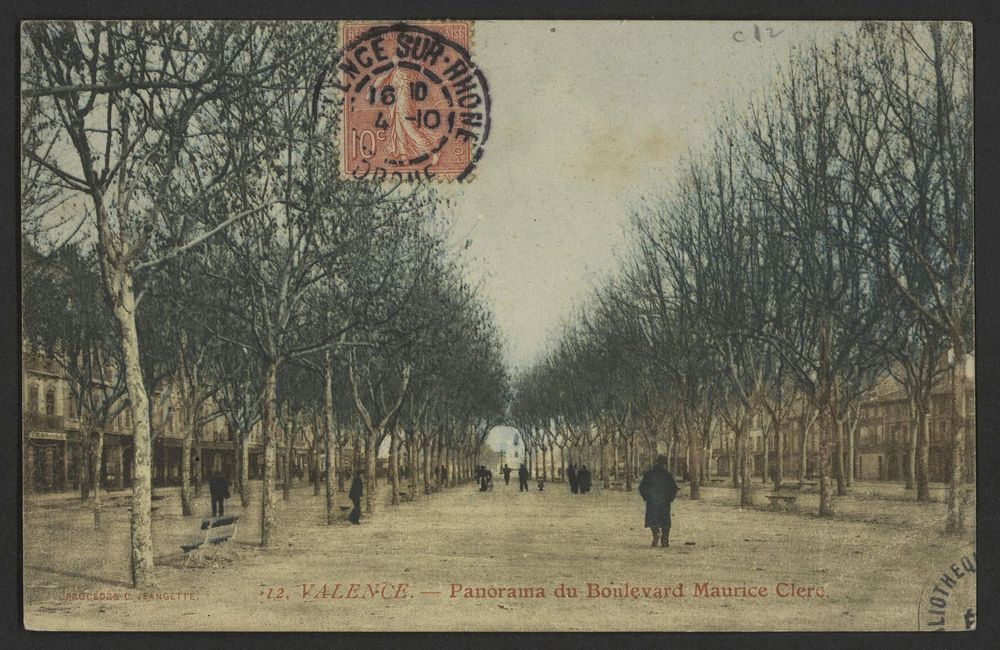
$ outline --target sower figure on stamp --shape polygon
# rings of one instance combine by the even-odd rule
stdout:
[[[670,508],[678,490],[674,477],[667,469],[668,458],[662,454],[657,457],[652,468],[645,473],[639,485],[639,493],[646,502],[645,515],[645,527],[652,529],[652,546],[656,547],[658,540],[663,547],[669,547],[669,535],[671,524],[671,517]]]
[[[353,504],[353,508],[349,515],[349,521],[353,524],[359,524],[361,513],[361,499],[363,495],[363,483],[359,472],[355,472],[348,495]]]
[[[224,514],[224,500],[230,497],[228,477],[217,469],[209,480],[209,484],[212,509],[212,517],[222,517]]]

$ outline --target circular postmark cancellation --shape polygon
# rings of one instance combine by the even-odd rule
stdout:
[[[976,552],[972,552],[943,567],[942,571],[929,579],[922,589],[918,606],[917,622],[919,630],[930,631],[970,631],[976,629],[976,581],[977,559]]]
[[[428,180],[466,180],[482,157],[490,129],[490,95],[486,78],[470,57],[471,23],[467,21],[380,24],[368,21],[347,21],[341,24],[342,49],[337,53],[332,72],[325,74],[342,94],[340,141],[340,170],[345,177],[355,179],[411,181]],[[324,83],[321,77],[316,94]]]

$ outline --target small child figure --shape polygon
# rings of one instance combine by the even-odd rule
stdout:
[[[544,490],[544,486],[545,482],[544,478],[539,478],[538,481],[538,489],[540,492]]]

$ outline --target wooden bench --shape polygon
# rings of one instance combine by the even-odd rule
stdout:
[[[398,495],[401,501],[411,501],[415,498],[407,491],[398,491]]]
[[[798,483],[793,483],[791,484],[781,484],[778,486],[776,491],[779,492],[785,491],[786,492],[800,492],[803,488],[802,484]]]
[[[610,488],[616,490],[622,490],[625,488],[625,484],[626,483],[618,481],[620,482],[611,482],[610,484]]]
[[[782,494],[767,494],[766,497],[769,501],[771,507],[789,506],[795,503],[797,497],[796,495]]]
[[[203,520],[200,526],[200,531],[204,534],[201,538],[180,546],[187,555],[183,566],[194,560],[201,559],[202,550],[211,546],[217,546],[229,540],[235,536],[240,516],[228,516],[207,518]]]

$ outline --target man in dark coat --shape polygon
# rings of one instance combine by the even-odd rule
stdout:
[[[486,467],[480,465],[476,467],[474,477],[476,481],[478,481],[480,487],[480,491],[487,491],[488,485],[488,477]]]
[[[591,473],[586,465],[582,465],[578,472],[579,493],[588,493],[591,489],[592,486],[591,481]]]
[[[530,476],[529,472],[522,462],[518,471],[519,485],[519,491],[528,491],[528,481]]]
[[[505,485],[509,485],[512,469],[505,463],[502,469],[502,472],[504,477]]]
[[[570,488],[572,494],[577,494],[579,490],[578,472],[574,465],[570,463],[567,470],[567,476]]]
[[[658,540],[663,547],[669,547],[669,535],[671,524],[671,515],[670,511],[671,503],[676,496],[678,489],[674,478],[666,467],[668,461],[666,456],[659,454],[652,468],[645,473],[639,485],[639,493],[646,502],[645,515],[645,527],[652,529],[652,546],[656,547]]]
[[[212,506],[212,517],[222,517],[224,514],[224,500],[230,497],[228,478],[220,471],[216,469],[209,481],[210,494]]]
[[[361,499],[363,495],[363,483],[360,474],[356,472],[353,479],[348,495],[353,504],[353,508],[349,515],[349,521],[353,524],[359,524],[361,513]]]

